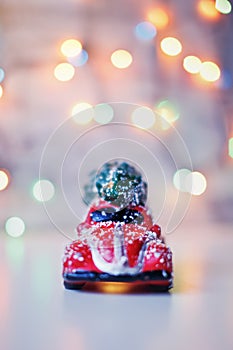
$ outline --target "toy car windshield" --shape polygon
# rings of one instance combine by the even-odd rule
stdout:
[[[107,221],[120,222],[136,224],[141,224],[144,220],[143,216],[139,211],[125,208],[125,209],[118,211],[109,211],[109,208],[102,208],[104,209],[93,211],[90,215],[92,221],[97,222]]]

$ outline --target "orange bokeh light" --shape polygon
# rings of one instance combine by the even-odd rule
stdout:
[[[149,10],[147,14],[147,20],[154,24],[157,29],[162,29],[166,27],[168,25],[169,21],[169,17],[166,11],[162,8],[153,8]]]
[[[207,19],[212,20],[217,20],[220,16],[220,15],[215,6],[215,2],[211,0],[201,0],[198,2],[197,9],[198,11],[201,16]]]

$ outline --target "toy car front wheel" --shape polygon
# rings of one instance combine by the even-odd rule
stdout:
[[[64,286],[66,289],[73,290],[78,290],[82,289],[85,284],[86,283],[72,283],[65,281],[64,282]]]

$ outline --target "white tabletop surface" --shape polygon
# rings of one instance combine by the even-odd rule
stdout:
[[[61,274],[61,258],[67,239],[55,231],[39,233],[35,232],[27,232],[21,239],[8,238],[4,232],[0,233],[0,265],[1,279],[0,302],[0,350],[7,350],[45,350],[49,349],[60,350],[116,350],[120,349],[151,350],[157,349],[222,350],[233,349],[233,230],[231,226],[212,223],[198,226],[185,224],[179,227],[175,233],[166,238],[174,253],[174,266],[175,278],[173,290],[167,294],[152,293],[146,288],[131,288],[127,285],[103,284],[96,286],[88,285],[81,291],[68,291],[63,288]]]

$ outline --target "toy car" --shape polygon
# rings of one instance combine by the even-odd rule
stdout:
[[[169,248],[167,248],[161,235],[161,228],[157,225],[153,225],[151,216],[147,209],[142,206],[131,207],[118,211],[106,202],[101,201],[90,208],[85,222],[80,224],[77,229],[78,239],[66,246],[63,267],[64,286],[68,289],[81,289],[86,282],[92,282],[99,281],[144,283],[157,286],[159,290],[169,290],[172,286],[172,254]]]
[[[171,250],[166,246],[159,226],[153,223],[152,217],[145,203],[147,195],[147,185],[143,180],[141,174],[132,166],[127,163],[114,162],[105,164],[95,178],[95,184],[99,197],[90,208],[85,221],[77,226],[77,239],[66,246],[63,264],[63,275],[65,289],[81,289],[86,282],[120,282],[141,283],[154,285],[158,290],[165,291],[172,287],[173,277]],[[89,193],[93,185],[87,187]]]

